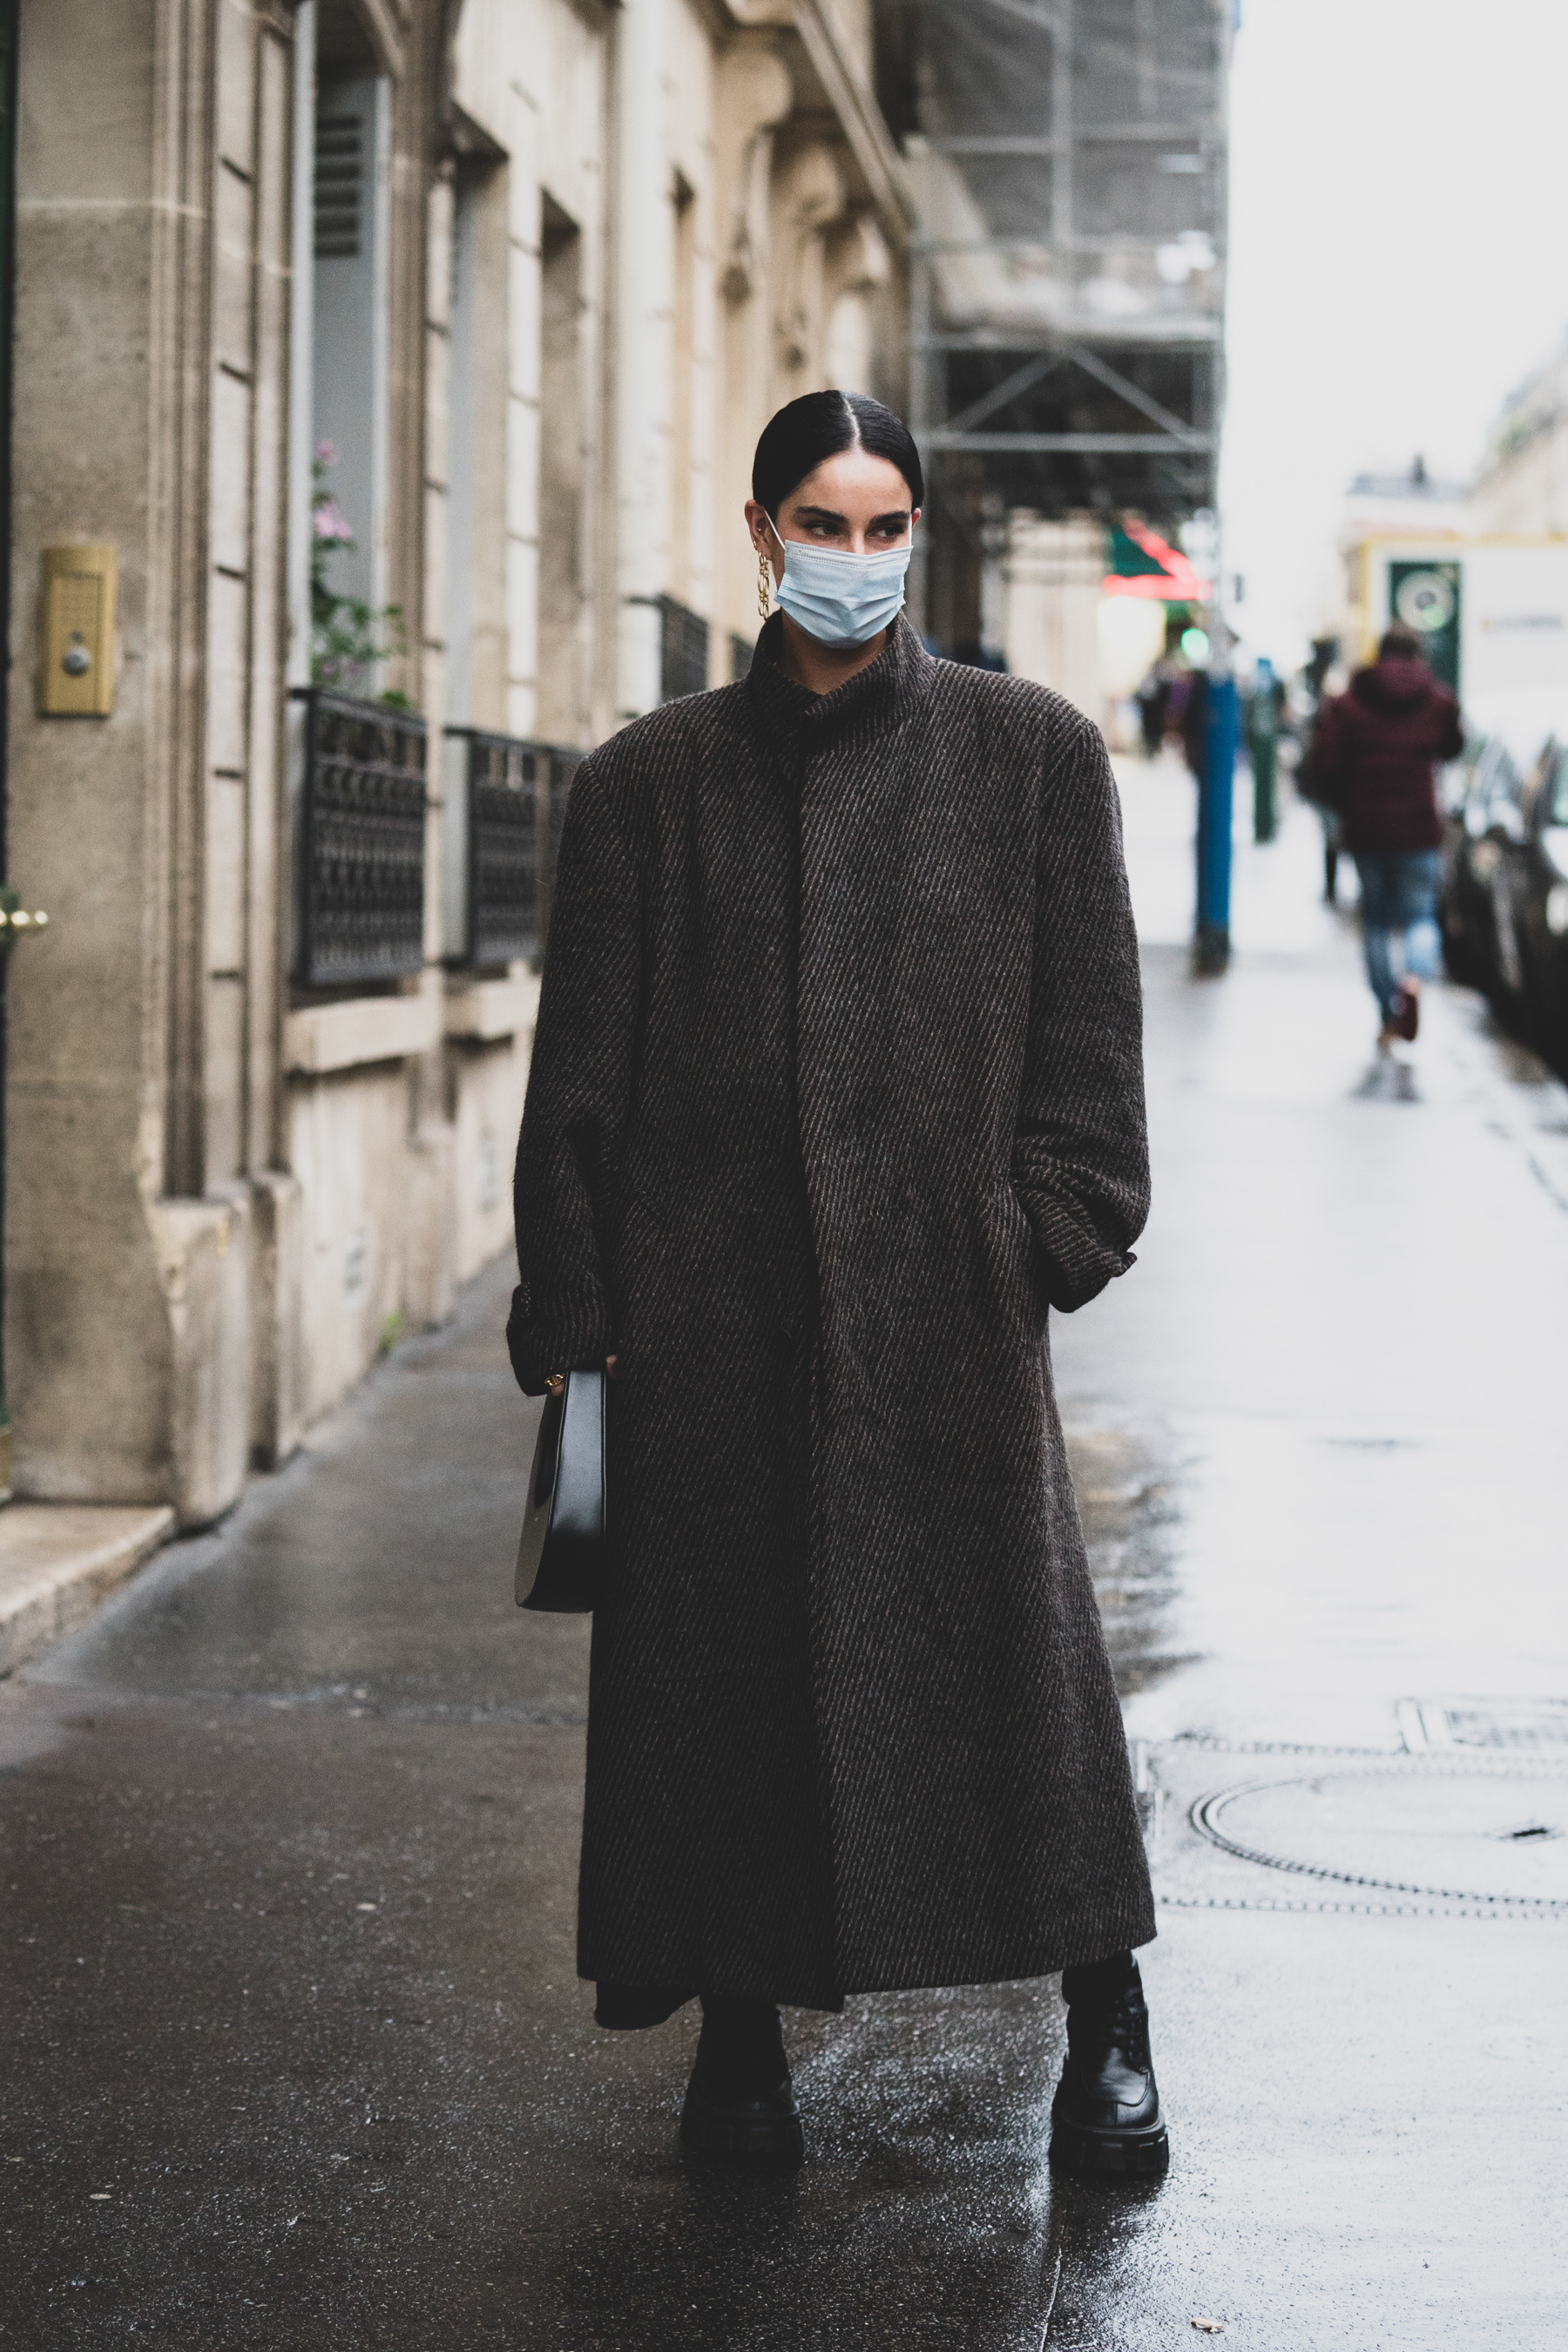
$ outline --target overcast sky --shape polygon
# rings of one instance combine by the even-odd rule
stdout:
[[[1225,571],[1245,575],[1247,602],[1235,616],[1250,648],[1295,664],[1334,593],[1332,551],[1344,488],[1357,470],[1402,470],[1419,451],[1434,473],[1472,474],[1501,398],[1568,331],[1568,0],[1244,0],[1232,81],[1229,383],[1224,461]]]

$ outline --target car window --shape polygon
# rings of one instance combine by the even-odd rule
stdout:
[[[1475,752],[1461,805],[1461,817],[1466,833],[1479,839],[1487,829],[1490,776],[1500,748],[1493,739],[1482,741]]]
[[[1568,826],[1568,755],[1560,748],[1554,754],[1553,771],[1551,782],[1548,823],[1555,826]]]
[[[1555,741],[1550,737],[1524,771],[1517,799],[1519,808],[1527,824],[1543,793],[1549,789],[1555,761]]]
[[[1522,782],[1519,767],[1508,749],[1500,743],[1495,746],[1495,757],[1489,768],[1485,794],[1492,811],[1500,811],[1506,805],[1517,805],[1521,795]]]
[[[1484,801],[1489,792],[1491,779],[1501,748],[1494,739],[1484,742],[1477,754],[1471,773],[1470,796],[1479,801]]]

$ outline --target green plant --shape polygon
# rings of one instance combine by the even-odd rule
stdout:
[[[401,1309],[391,1311],[385,1318],[382,1327],[378,1346],[378,1353],[383,1356],[388,1355],[395,1347],[405,1331],[405,1318]]]
[[[373,607],[363,600],[339,593],[328,579],[328,566],[334,551],[355,546],[353,529],[340,509],[326,477],[339,460],[335,445],[324,439],[317,446],[312,466],[310,593],[311,620],[311,682],[351,691],[363,691],[378,663],[407,654],[407,635],[401,606]],[[384,706],[405,709],[413,708],[406,695],[391,689],[377,698]]]

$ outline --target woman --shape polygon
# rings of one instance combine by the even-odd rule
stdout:
[[[1120,1717],[1088,1574],[1045,1350],[1047,1306],[1072,1311],[1126,1267],[1148,1207],[1138,978],[1112,782],[1098,730],[1039,687],[931,659],[900,611],[922,473],[906,427],[871,399],[823,392],[791,403],[762,435],[746,511],[767,619],[746,681],[670,704],[623,730],[579,768],[566,819],[515,1192],[521,1270],[508,1336],[519,1381],[534,1395],[571,1367],[612,1366],[611,1562],[594,1629],[578,1956],[606,2027],[648,2026],[700,1994],[704,2021],[681,2125],[688,2143],[728,2155],[798,2155],[802,2144],[776,2004],[838,2010],[847,1993],[1064,1974],[1071,2053],[1055,2108],[1054,2158],[1081,2169],[1160,2170],[1166,2154],[1133,1948],[1155,1932]]]

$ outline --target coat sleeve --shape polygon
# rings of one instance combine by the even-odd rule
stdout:
[[[630,1103],[640,1011],[640,904],[634,863],[596,772],[584,762],[572,786],[561,843],[542,994],[514,1177],[514,1209],[520,1276],[506,1333],[514,1372],[524,1391],[538,1395],[553,1371],[595,1366],[616,1349],[616,1337],[602,1255],[605,1222],[617,1181]]]
[[[1137,946],[1123,862],[1119,803],[1100,730],[1086,722],[1051,756],[1044,787],[1037,875],[1036,934],[1028,1035],[1012,1157],[1012,1183],[1035,1234],[1050,1305],[1072,1312],[1132,1264],[1131,1248],[1149,1213],[1149,1173],[1142,1051],[1142,1000]]]

